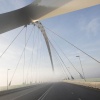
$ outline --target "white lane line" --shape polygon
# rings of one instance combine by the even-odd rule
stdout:
[[[48,93],[52,87],[53,85],[41,96],[38,100],[43,100],[43,99]]]
[[[35,89],[27,93],[16,97],[10,100],[16,100],[16,99],[26,95],[31,93],[35,90],[39,90],[40,89],[44,87],[41,87],[41,88]]]
[[[53,86],[53,84],[41,97],[37,100],[43,100],[49,92]]]
[[[78,98],[78,100],[83,100],[80,98]]]
[[[35,89],[30,92],[23,95],[18,96],[10,100],[16,100],[16,99],[26,95],[33,92],[34,90],[38,90],[39,89]]]

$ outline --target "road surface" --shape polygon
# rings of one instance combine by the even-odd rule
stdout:
[[[100,92],[99,90],[95,90],[93,89],[87,88],[80,86],[67,83],[61,82],[59,83],[45,84],[39,85],[35,87],[20,91],[19,91],[12,93],[1,96],[0,95],[0,100],[100,100]]]

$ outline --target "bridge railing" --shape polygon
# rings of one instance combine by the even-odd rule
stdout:
[[[28,87],[32,85],[37,85],[35,83],[33,84],[27,84],[17,85],[13,85],[8,87],[8,90],[16,89],[19,88]],[[6,91],[7,90],[7,86],[1,86],[0,89],[0,93],[2,91]]]
[[[98,89],[100,89],[100,79],[87,79],[86,82],[83,80],[64,80],[64,82],[70,83],[74,84],[88,87]]]

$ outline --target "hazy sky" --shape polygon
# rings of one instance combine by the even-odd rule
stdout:
[[[100,10],[100,5],[98,5],[93,7],[92,7],[77,11],[62,15],[42,21],[43,25],[50,27],[48,28],[50,29],[61,35],[63,37],[78,47],[93,57],[100,61],[100,33],[100,13],[99,8]],[[51,34],[61,47],[64,52],[66,52],[67,55],[77,68],[78,66],[80,67],[78,58],[76,58],[76,55],[80,55],[81,57],[83,67],[86,74],[86,77],[100,77],[100,64],[92,60],[92,59],[85,55],[81,52],[73,48],[69,45],[64,42],[61,41],[57,39],[57,37],[51,33]]]
[[[72,43],[90,55],[100,61],[100,9],[100,5],[96,6],[77,11],[58,16],[52,18],[46,19],[41,21],[43,25],[54,31],[64,38]],[[33,27],[32,35],[27,45],[25,52],[26,59],[25,60],[24,76],[24,80],[29,80],[33,79],[33,82],[38,81],[61,79],[66,76],[63,73],[59,62],[57,62],[56,56],[57,56],[54,50],[52,49],[53,58],[55,67],[55,73],[52,73],[52,71],[47,49],[45,43],[45,42],[41,33],[37,28],[32,25],[28,25],[26,37],[27,41]],[[82,73],[79,60],[79,59],[75,57],[78,55],[80,56],[85,75],[86,78],[91,77],[100,77],[100,64],[96,62],[78,50],[68,44],[46,29],[47,34],[50,39],[50,40],[54,46],[61,57],[73,76],[76,78],[79,78],[79,76],[75,70],[72,67],[68,61],[62,53],[57,46],[58,45],[61,49],[71,61],[76,68],[77,68],[80,73]],[[10,47],[0,60],[0,79],[3,81],[0,81],[0,85],[6,85],[7,75],[7,69],[12,69],[10,70],[9,71],[9,79],[10,81],[13,74],[17,64],[22,51],[25,45],[25,33],[26,29],[24,29],[20,35],[16,40]],[[19,0],[21,1],[15,0],[1,0],[0,3],[0,13],[2,13],[17,9],[32,2],[34,0]],[[9,44],[22,28],[22,27],[15,29],[5,33],[0,36],[0,56]],[[24,53],[20,62],[14,77],[12,85],[13,84],[18,84],[22,83],[23,77]],[[32,50],[33,52],[33,60],[30,60],[30,59],[32,55]],[[34,45],[34,49],[33,51],[33,47]]]

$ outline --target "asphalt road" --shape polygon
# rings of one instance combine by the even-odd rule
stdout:
[[[20,91],[5,95],[1,96],[0,95],[0,100],[100,100],[100,91],[88,88],[87,88],[80,86],[74,85],[67,83],[59,82],[61,83],[45,84],[39,85],[35,87],[28,89]]]

